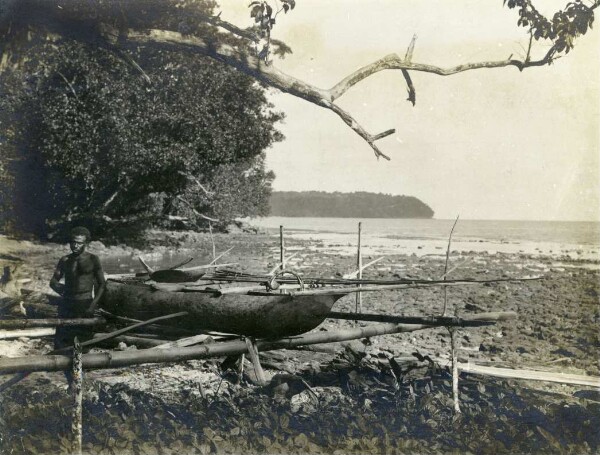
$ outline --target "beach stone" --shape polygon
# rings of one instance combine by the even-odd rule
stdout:
[[[292,413],[302,412],[306,414],[310,414],[316,412],[318,407],[317,401],[310,391],[306,390],[298,394],[292,396],[290,400],[290,405]]]

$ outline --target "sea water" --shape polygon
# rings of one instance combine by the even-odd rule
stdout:
[[[284,226],[286,238],[320,241],[323,247],[344,254],[356,254],[358,223],[362,221],[361,244],[366,254],[390,254],[399,253],[423,255],[445,255],[449,239],[451,240],[451,251],[541,255],[546,255],[558,258],[600,261],[600,222],[477,220],[459,220],[454,227],[455,220],[427,219],[385,219],[321,218],[266,217],[244,220],[250,224],[278,235],[279,226]]]

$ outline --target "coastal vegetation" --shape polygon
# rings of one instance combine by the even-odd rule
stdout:
[[[412,196],[380,194],[365,192],[342,193],[338,192],[331,193],[314,191],[306,192],[273,192],[270,200],[271,210],[271,215],[293,217],[327,217],[350,218],[433,218],[434,212],[427,204]]]
[[[589,32],[600,0],[570,2],[550,17],[543,16],[529,0],[505,0],[505,6],[517,12],[517,26],[527,30],[529,41],[523,56],[495,61],[478,61],[447,67],[413,61],[414,38],[403,57],[393,53],[356,70],[326,90],[278,70],[275,60],[292,52],[291,47],[275,38],[276,24],[296,7],[296,0],[254,1],[249,4],[247,29],[223,20],[215,2],[208,0],[110,0],[106,2],[38,0],[0,0],[0,125],[0,227],[5,231],[23,231],[45,236],[75,222],[90,224],[97,230],[115,223],[144,223],[154,226],[174,222],[191,229],[204,228],[208,222],[223,226],[236,217],[266,215],[272,175],[264,166],[264,150],[283,138],[274,126],[284,115],[273,111],[263,94],[266,87],[274,88],[332,112],[366,143],[378,158],[391,159],[377,144],[396,131],[392,128],[375,134],[368,131],[337,101],[357,84],[383,70],[400,70],[408,90],[408,101],[416,105],[416,89],[410,74],[422,72],[445,76],[483,68],[515,67],[519,70],[548,65],[569,53],[578,37]],[[535,49],[534,41],[546,45]]]

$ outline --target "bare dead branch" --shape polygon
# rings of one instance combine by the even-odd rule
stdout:
[[[311,85],[303,81],[286,74],[275,68],[272,64],[267,65],[255,56],[249,55],[242,55],[237,49],[230,45],[222,43],[207,43],[201,38],[193,36],[183,35],[177,32],[153,29],[143,33],[135,30],[129,30],[127,38],[130,43],[143,43],[163,46],[185,48],[215,59],[234,67],[274,88],[330,110],[337,114],[344,122],[370,145],[377,157],[390,158],[377,147],[374,142],[384,136],[380,135],[371,135],[345,110],[333,103],[330,92]],[[392,134],[394,130],[387,130],[392,131],[385,135]]]
[[[200,182],[196,177],[188,173],[186,173],[182,171],[178,171],[179,174],[193,181],[206,195],[210,196],[215,194],[215,193],[209,190],[203,185]]]
[[[404,69],[402,72],[403,75],[407,84],[408,96],[407,100],[411,102],[413,106],[416,104],[416,92],[412,80],[408,71]],[[414,34],[408,47],[405,56],[405,61],[408,62],[412,61],[412,58],[416,41],[417,36],[418,35]]]
[[[196,216],[200,217],[209,221],[217,222],[220,220],[213,218],[212,218],[202,214],[195,209],[192,204],[182,197],[181,196],[177,196],[178,201],[179,200],[188,206],[193,212]]]
[[[64,75],[62,72],[58,71],[57,72],[57,73],[64,81],[70,89],[76,99],[79,99],[77,94],[73,86]]]
[[[119,193],[121,189],[117,189],[103,204],[102,206],[102,210],[105,211],[108,207],[114,200]]]

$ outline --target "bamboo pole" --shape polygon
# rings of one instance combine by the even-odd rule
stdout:
[[[245,341],[238,340],[225,342],[207,344],[190,347],[166,349],[159,349],[83,354],[83,365],[85,369],[96,368],[114,368],[147,363],[155,363],[176,362],[189,360],[245,354],[248,350]],[[409,332],[432,327],[428,325],[386,324],[379,324],[333,332],[314,332],[295,337],[285,338],[277,340],[258,340],[256,344],[259,351],[266,351],[292,348],[298,346],[337,342],[396,333]],[[40,355],[34,356],[7,358],[0,358],[0,374],[28,371],[60,371],[70,367],[71,357],[63,355]]]
[[[48,328],[34,328],[30,329],[10,330],[0,330],[0,340],[5,339],[12,339],[24,337],[30,338],[34,338],[55,335],[56,329],[52,327]]]
[[[91,326],[103,325],[107,323],[104,318],[79,318],[69,319],[49,318],[47,319],[22,319],[0,320],[0,330],[5,329],[24,329],[31,328],[52,327],[50,328],[59,327]]]
[[[357,257],[357,261],[358,279],[362,281],[362,259],[361,244],[361,240],[362,222],[358,222],[358,236]],[[362,313],[362,295],[360,291],[355,294],[356,296],[355,313]],[[358,287],[360,288],[361,286],[359,283]]]
[[[73,377],[71,386],[72,388],[74,400],[74,407],[72,417],[73,444],[72,449],[74,454],[78,455],[82,455],[82,409],[83,387],[83,373],[82,352],[82,348],[76,336],[74,340],[74,345],[72,365],[72,371]]]

